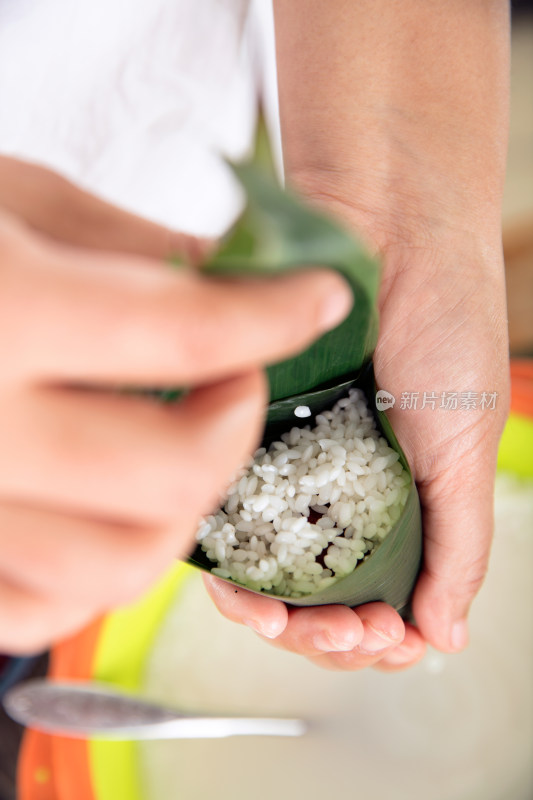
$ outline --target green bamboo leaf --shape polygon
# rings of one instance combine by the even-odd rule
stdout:
[[[385,413],[378,410],[375,405],[376,388],[372,367],[371,363],[358,374],[357,378],[281,401],[270,405],[262,445],[267,446],[283,432],[296,424],[302,425],[305,421],[294,417],[294,409],[299,405],[307,405],[314,415],[331,407],[352,388],[361,389],[374,416],[377,427],[392,448],[397,451],[411,478],[409,494],[400,517],[386,537],[367,558],[360,563],[350,575],[339,579],[327,588],[299,598],[283,598],[284,602],[299,607],[333,604],[342,604],[354,607],[368,602],[383,601],[395,608],[406,618],[410,617],[410,596],[420,568],[422,549],[422,530],[419,498],[409,467]],[[190,563],[209,572],[215,566],[198,546],[189,559]],[[263,591],[259,593],[280,600],[278,595]]]
[[[329,332],[298,356],[269,367],[268,373],[271,401],[299,394],[325,383],[351,375],[365,363],[373,352],[377,337],[377,323],[376,300],[379,283],[379,263],[367,253],[363,246],[334,221],[307,206],[276,183],[274,177],[252,164],[234,168],[247,193],[246,209],[228,238],[205,267],[207,273],[230,275],[273,275],[308,266],[328,266],[340,272],[350,284],[354,298],[354,307],[347,319],[333,331]]]
[[[298,598],[283,598],[285,602],[298,607],[336,603],[352,606],[379,600],[389,603],[404,615],[409,615],[409,600],[420,566],[422,546],[422,535],[419,497],[407,463],[386,415],[375,408],[375,385],[371,359],[377,339],[378,323],[376,303],[380,271],[378,262],[368,254],[364,247],[336,222],[308,206],[278,185],[271,169],[261,169],[256,161],[266,162],[263,146],[255,163],[237,166],[235,172],[246,191],[247,203],[244,212],[222,246],[205,267],[207,273],[215,275],[276,275],[291,269],[313,266],[327,266],[340,272],[350,284],[354,297],[354,307],[348,318],[334,330],[326,334],[300,355],[269,367],[270,402],[263,443],[266,447],[292,426],[306,422],[295,417],[294,410],[299,405],[308,405],[313,416],[331,407],[353,387],[362,389],[375,416],[378,429],[400,456],[401,461],[411,477],[410,491],[402,515],[383,541],[351,573],[323,590]],[[215,567],[198,546],[188,562],[208,571]]]

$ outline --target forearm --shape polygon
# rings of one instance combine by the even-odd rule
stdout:
[[[509,9],[505,0],[404,0],[400,3],[389,0],[274,0],[281,117],[285,166],[288,180],[343,215],[383,251],[398,240],[418,246],[452,236],[480,237],[495,244],[498,239],[507,139],[509,50]]]

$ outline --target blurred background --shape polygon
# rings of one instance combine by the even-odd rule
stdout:
[[[298,657],[270,648],[247,631],[223,619],[207,598],[198,574],[188,570],[162,611],[157,603],[157,626],[149,638],[148,656],[132,678],[135,657],[123,634],[136,615],[122,617],[105,634],[118,640],[97,676],[120,684],[126,672],[131,685],[144,695],[170,705],[202,711],[303,717],[310,723],[310,731],[303,739],[244,739],[152,742],[139,745],[91,744],[88,752],[95,776],[92,797],[102,800],[265,800],[292,797],[321,800],[329,795],[363,796],[368,800],[529,800],[533,799],[533,476],[516,455],[529,447],[520,427],[518,434],[507,436],[496,488],[496,529],[490,572],[471,615],[471,646],[461,655],[445,656],[432,650],[416,668],[392,675],[370,671],[347,674],[320,671]],[[526,359],[533,358],[533,10],[531,2],[513,3],[511,130],[503,217],[511,354]],[[35,800],[59,800],[52,786],[52,768],[61,771],[62,798],[83,800],[79,762],[69,756],[68,748],[36,755],[28,774]],[[0,799],[14,798],[10,785],[20,730],[3,719],[0,732]],[[533,416],[533,399],[522,393],[519,416]]]
[[[504,240],[508,297],[511,354],[533,354],[533,3],[526,2],[514,4],[512,46],[511,119],[506,188],[504,197],[503,218]]]

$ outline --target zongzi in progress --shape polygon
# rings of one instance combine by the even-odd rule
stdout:
[[[249,465],[230,488],[223,507],[202,521],[196,537],[208,559],[214,563],[212,573],[257,591],[264,591],[284,597],[301,597],[324,588],[350,573],[377,548],[400,516],[409,492],[411,478],[400,462],[399,455],[380,434],[361,390],[351,389],[348,397],[339,400],[332,410],[317,414],[314,427],[294,427],[267,448],[260,448]]]

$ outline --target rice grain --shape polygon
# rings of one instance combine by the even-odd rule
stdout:
[[[379,433],[361,392],[353,389],[335,407],[316,416],[315,427],[293,428],[268,448],[259,448],[246,470],[230,488],[223,507],[200,522],[197,538],[208,559],[214,562],[213,573],[257,590],[269,591],[283,597],[298,597],[322,589],[348,574],[378,546],[398,519],[407,498],[410,478],[399,461],[399,456]]]

